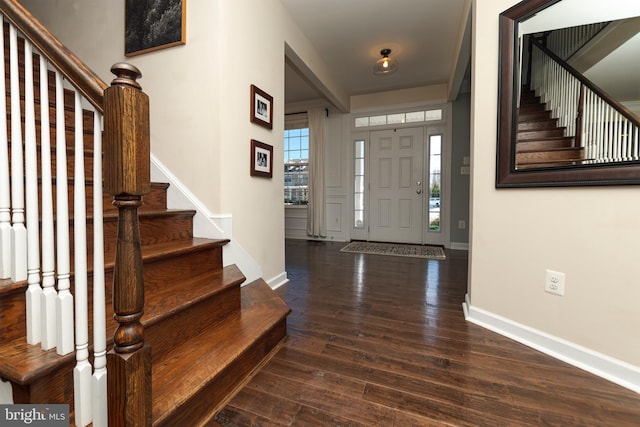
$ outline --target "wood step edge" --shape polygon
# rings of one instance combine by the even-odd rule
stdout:
[[[576,138],[574,137],[568,136],[564,136],[562,137],[549,137],[531,138],[519,139],[515,142],[517,143],[523,143],[541,141],[555,141],[568,140],[572,140]]]
[[[545,128],[521,129],[517,129],[517,134],[524,134],[538,132],[552,132],[561,130],[564,132],[566,129],[566,127],[562,127],[556,126],[555,127]]]
[[[551,160],[529,161],[522,161],[517,163],[516,168],[531,166],[530,167],[545,165],[553,165],[558,166],[580,162],[590,161],[593,159],[581,158],[572,158],[568,159]]]
[[[142,258],[143,264],[147,262],[152,262],[168,258],[172,256],[183,255],[226,245],[231,240],[227,239],[215,239],[199,238],[195,238],[151,244],[142,246]],[[8,293],[25,292],[28,285],[27,281],[11,282],[11,279],[0,279],[0,299],[6,291]],[[91,279],[93,272],[92,257],[88,257],[87,262],[88,275]],[[114,261],[105,262],[105,271],[107,272],[113,269]],[[72,261],[71,266],[71,279],[73,280],[74,274]]]
[[[155,218],[160,217],[183,216],[194,216],[196,213],[196,211],[191,209],[164,209],[156,208],[158,209],[139,210],[138,215],[141,218]],[[117,220],[119,215],[117,210],[110,209],[103,213],[103,220],[108,221]],[[88,221],[93,219],[93,213],[86,215],[87,221]],[[74,218],[70,218],[70,222],[71,220]]]
[[[576,151],[580,151],[585,149],[582,147],[555,147],[555,148],[533,149],[525,149],[521,151],[517,151],[517,154],[544,153],[549,152]]]
[[[55,348],[47,351],[42,350],[40,344],[32,345],[27,344],[26,337],[19,337],[10,341],[0,344],[0,377],[22,385],[29,384],[55,370],[75,358],[75,352],[65,355],[57,355]],[[212,271],[195,278],[194,281],[202,280],[209,284],[215,283],[217,277],[221,280],[220,286],[211,286],[207,292],[185,301],[179,301],[179,305],[172,310],[168,310],[167,307],[160,307],[158,311],[150,311],[142,317],[141,322],[145,328],[157,323],[198,303],[205,299],[212,298],[245,281],[245,277],[235,265],[225,266],[221,271]],[[113,344],[113,335],[117,325],[107,319],[107,349]],[[147,301],[153,301],[153,294],[148,294]],[[24,366],[25,356],[29,361],[29,365]],[[94,345],[90,345],[91,352]]]
[[[162,424],[171,414],[171,409],[179,409],[197,397],[199,391],[215,382],[233,362],[241,359],[247,352],[251,351],[253,345],[272,331],[273,327],[283,321],[290,312],[289,308],[262,279],[258,279],[242,288],[242,311],[230,316],[219,324],[207,330],[160,358],[153,368],[152,379],[154,414],[154,424]],[[181,359],[190,366],[190,370],[185,371]]]
[[[198,291],[196,297],[189,296],[186,290],[179,295],[185,299],[174,299],[170,302],[172,307],[166,307],[167,303],[163,300],[164,304],[155,304],[154,294],[147,292],[147,297],[145,301],[145,308],[153,303],[153,313],[150,309],[145,311],[145,314],[142,319],[142,323],[145,328],[158,323],[185,310],[194,305],[221,294],[230,289],[240,286],[246,279],[244,275],[235,264],[231,264],[222,268],[221,270],[212,270],[197,276],[193,276],[188,279],[194,283],[209,285],[205,287],[201,286],[197,287]]]

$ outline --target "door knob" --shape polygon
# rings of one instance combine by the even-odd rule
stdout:
[[[423,189],[420,188],[416,189],[416,193],[419,194],[423,193],[422,192],[422,190]]]

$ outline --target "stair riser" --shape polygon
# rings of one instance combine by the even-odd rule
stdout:
[[[521,114],[525,114],[539,112],[546,111],[546,106],[545,104],[535,103],[530,103],[526,104],[521,104],[519,111]]]
[[[559,128],[555,129],[531,130],[523,131],[519,131],[517,135],[518,141],[525,140],[545,138],[559,137],[563,137],[565,132],[565,128]]]
[[[219,377],[217,381],[213,381],[201,388],[197,394],[177,408],[170,415],[154,425],[154,427],[166,427],[196,425],[201,425],[215,415],[216,411],[220,409],[225,400],[260,363],[268,356],[272,349],[278,345],[286,335],[286,317],[273,325],[273,327],[250,347],[240,355],[234,364],[228,366]],[[158,418],[154,413],[154,419]]]
[[[86,153],[85,151],[83,158],[83,163],[85,171],[85,179],[89,180],[93,180],[93,160],[92,153]],[[67,172],[67,177],[70,181],[75,177],[75,163],[73,151],[69,150],[67,152],[66,170]],[[55,180],[57,173],[56,153],[55,154],[55,149],[50,151],[51,160],[50,165],[50,169],[51,177]],[[37,150],[38,179],[41,180],[42,176],[42,168],[41,149],[38,145]],[[11,158],[11,151],[9,148],[9,158]]]
[[[72,104],[65,105],[64,114],[64,126],[67,131],[73,131],[75,124],[75,109],[72,97]],[[93,134],[93,128],[94,122],[93,113],[87,110],[83,110],[83,132],[89,134]],[[41,108],[39,92],[34,93],[34,109],[36,126],[39,130],[41,123]],[[49,122],[51,129],[55,129],[57,122],[57,118],[55,104],[55,98],[49,98]],[[11,104],[11,99],[9,95],[6,97],[7,113],[7,121],[11,122],[11,112],[9,107]],[[24,124],[25,110],[24,98],[22,95],[20,102],[20,109],[22,121]],[[55,93],[49,95],[55,97]],[[11,129],[10,124],[6,128]]]
[[[21,288],[9,293],[4,293],[0,299],[0,324],[3,326],[0,329],[0,342],[6,342],[18,337],[26,337],[25,313],[26,309],[25,294],[25,290]]]
[[[534,120],[547,119],[551,119],[550,112],[548,111],[540,111],[542,112],[524,113],[519,113],[518,116],[518,122]]]
[[[240,287],[236,286],[191,306],[187,309],[175,314],[163,321],[145,328],[145,341],[150,342],[152,349],[152,360],[155,364],[160,357],[164,357],[182,342],[197,335],[207,328],[214,327],[232,313],[240,310]]]
[[[554,140],[527,142],[518,142],[516,145],[516,152],[528,151],[539,150],[545,151],[546,150],[564,148],[572,148],[572,140],[561,139],[559,140]]]
[[[69,360],[62,365],[56,370],[50,373],[41,379],[27,385],[19,385],[13,384],[14,392],[14,403],[19,404],[69,404],[71,414],[73,411],[74,404],[73,389],[73,369],[76,363],[74,358],[69,358]],[[55,358],[55,349],[50,351]],[[74,425],[72,421],[70,425]]]
[[[75,153],[75,133],[73,128],[65,128],[65,139],[67,148],[67,152]],[[83,149],[89,153],[93,152],[93,130],[83,130]],[[55,153],[56,143],[56,128],[52,125],[50,128],[50,144],[53,155]],[[40,145],[41,135],[40,125],[36,124],[36,135],[37,151],[41,151]],[[10,135],[11,131],[8,126],[9,141],[9,148],[11,145],[11,140]],[[52,156],[52,162],[55,162],[55,156]],[[73,156],[68,156],[68,158],[73,158]],[[7,125],[10,126],[9,122]],[[22,129],[24,135],[24,128],[23,130]],[[24,150],[24,143],[23,148]]]
[[[557,119],[551,119],[547,120],[542,120],[523,122],[518,123],[518,131],[534,130],[549,129],[553,129],[557,127]]]
[[[218,247],[167,259],[143,263],[145,292],[153,292],[158,287],[164,287],[168,283],[180,280],[191,275],[201,274],[212,268],[222,268],[222,249]],[[3,326],[0,330],[0,337],[4,342],[26,335],[26,305],[24,288],[11,293],[5,293],[0,300],[0,318]],[[107,268],[105,272],[105,295],[107,311],[108,327],[107,337],[112,335],[116,327],[111,320],[113,315],[111,298],[113,279],[113,268]],[[90,272],[88,279],[88,296],[93,295],[93,278]],[[90,319],[92,319],[92,299],[89,297],[89,307]],[[71,279],[71,291],[74,295],[74,278],[72,274]]]
[[[166,193],[163,187],[152,187],[151,192],[143,197],[143,205],[140,207],[139,212],[144,212],[157,211],[166,209]],[[85,188],[86,201],[87,217],[91,217],[93,213],[93,186],[88,184]],[[117,209],[112,203],[114,197],[108,194],[104,194],[102,199],[103,209],[103,213],[117,213]],[[73,214],[74,189],[73,182],[69,181],[67,194],[69,206],[69,218],[72,218]],[[42,208],[42,193],[40,185],[38,188],[38,207],[40,215]],[[52,194],[54,207],[56,203],[56,198],[57,186],[55,182],[52,185]]]
[[[560,150],[556,151],[544,151],[529,153],[516,153],[516,164],[524,163],[523,164],[534,162],[543,162],[548,161],[548,162],[569,160],[573,159],[577,159],[583,156],[583,150]]]
[[[189,240],[193,237],[191,233],[193,214],[184,214],[176,216],[154,216],[148,217],[144,215],[140,216],[139,221],[139,226],[142,246],[153,244],[184,240]],[[104,225],[104,250],[106,262],[112,262],[115,256],[115,248],[117,235],[118,221],[116,217],[105,218]],[[87,231],[88,241],[91,242],[93,238],[93,224],[87,224]]]
[[[174,281],[179,282],[185,278],[201,274],[208,271],[222,268],[222,248],[219,247],[211,249],[173,256],[144,265],[144,270],[145,288],[149,285],[158,286],[164,286],[168,283]],[[152,287],[149,291],[153,291]]]

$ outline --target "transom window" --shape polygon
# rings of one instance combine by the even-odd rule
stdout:
[[[403,124],[436,121],[442,120],[443,116],[443,110],[440,108],[437,109],[415,111],[409,112],[388,114],[376,115],[360,117],[356,117],[354,124],[356,128],[380,126],[386,125]]]

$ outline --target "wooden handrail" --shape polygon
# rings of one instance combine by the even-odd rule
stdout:
[[[570,65],[564,61],[538,41],[534,39],[532,43],[534,45],[551,58],[575,78],[610,105],[614,109],[636,126],[640,128],[640,120],[631,111],[594,83],[583,75]]]
[[[85,64],[79,59],[67,48],[21,5],[15,0],[0,0],[0,9],[4,15],[13,25],[17,27],[30,42],[35,45],[41,54],[62,73],[83,96],[101,113],[103,112],[103,94],[108,85],[103,81]]]

